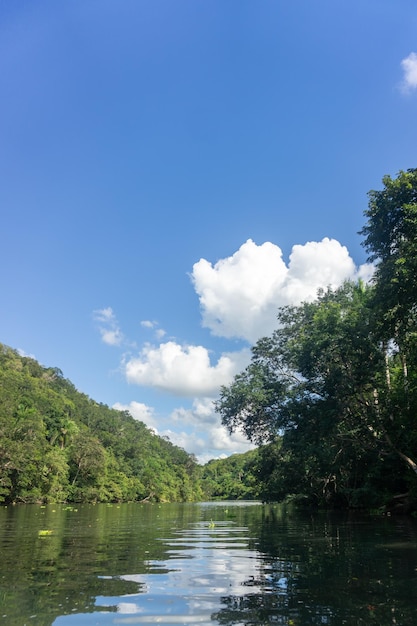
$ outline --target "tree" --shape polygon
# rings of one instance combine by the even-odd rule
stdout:
[[[210,499],[222,500],[229,499],[253,499],[259,496],[258,488],[259,484],[257,473],[257,467],[258,451],[255,449],[242,454],[235,454],[229,457],[222,459],[214,459],[208,462],[202,469],[201,480],[205,498]]]
[[[408,435],[413,436],[415,411],[417,407],[417,169],[410,169],[405,172],[401,170],[395,180],[388,176],[383,177],[384,189],[369,192],[369,206],[365,214],[368,220],[361,233],[365,238],[363,244],[369,255],[369,260],[376,262],[374,302],[376,317],[375,324],[385,348],[386,362],[390,359],[395,366],[392,373],[386,367],[386,371],[391,409],[391,419],[396,415],[401,414],[403,429],[407,431]],[[407,455],[405,459],[417,474],[417,464]],[[415,446],[417,442],[415,435],[413,441]]]
[[[250,440],[258,444],[274,441],[279,435],[283,435],[282,446],[278,452],[281,466],[280,475],[287,492],[294,493],[295,488],[317,501],[353,503],[358,491],[378,480],[381,467],[390,467],[390,477],[387,482],[394,489],[404,487],[399,469],[400,461],[411,456],[410,441],[403,437],[401,420],[392,420],[391,391],[388,387],[384,347],[374,332],[373,288],[361,284],[346,283],[341,289],[321,293],[315,302],[279,309],[278,328],[271,337],[262,339],[254,346],[252,361],[245,371],[237,376],[230,387],[223,387],[216,408],[230,432],[240,427]],[[294,475],[299,477],[294,485]]]
[[[414,329],[416,318],[417,258],[417,169],[410,169],[405,172],[401,170],[394,180],[388,175],[383,178],[384,189],[377,191],[373,190],[369,192],[369,205],[365,213],[368,221],[360,232],[365,238],[363,244],[369,255],[369,260],[376,263],[376,300],[379,304],[383,318],[385,328],[393,337],[402,338],[407,334],[411,322]]]

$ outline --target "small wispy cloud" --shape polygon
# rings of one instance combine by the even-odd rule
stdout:
[[[103,342],[107,344],[107,345],[118,346],[122,343],[124,338],[115,315],[111,307],[100,309],[93,311],[93,318],[98,324],[99,331]]]
[[[144,320],[140,322],[142,327],[150,329],[153,329],[157,323],[158,322],[148,320]]]
[[[155,335],[158,340],[160,340],[166,335],[166,331],[161,328],[159,328],[159,323],[156,321],[144,320],[140,322],[140,323],[142,327],[155,331]]]
[[[17,348],[17,351],[20,356],[23,357],[31,358],[36,360],[36,359],[35,355],[28,353],[26,353],[23,349]]]
[[[408,56],[401,61],[401,66],[404,74],[403,79],[401,86],[403,91],[407,93],[416,89],[417,89],[417,53],[411,52]]]

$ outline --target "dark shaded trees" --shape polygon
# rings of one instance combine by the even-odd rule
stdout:
[[[393,442],[399,439],[387,412],[381,409],[378,394],[386,393],[384,353],[381,344],[372,334],[372,288],[348,283],[338,290],[322,293],[315,302],[281,309],[278,316],[279,327],[270,338],[260,340],[254,347],[252,362],[229,388],[223,388],[217,407],[223,422],[231,431],[240,425],[251,440],[257,443],[274,442],[280,434],[283,438],[276,453],[264,450],[264,468],[261,472],[276,496],[297,493],[317,502],[351,504],[358,498],[358,489],[371,490],[370,478],[382,458],[394,461],[397,455],[386,439],[387,430]],[[273,486],[270,479],[271,470],[276,476],[277,485]],[[275,466],[271,468],[271,453],[275,458]]]
[[[260,473],[266,494],[278,499],[290,494],[300,495],[314,502],[347,506],[370,506],[385,502],[395,493],[415,488],[417,449],[417,426],[415,422],[417,394],[416,376],[417,354],[416,302],[417,292],[417,169],[399,173],[398,179],[384,178],[384,190],[370,193],[368,221],[361,233],[366,237],[364,244],[376,266],[375,278],[372,285],[347,283],[337,290],[318,293],[317,301],[279,309],[277,329],[272,336],[259,340],[253,348],[252,363],[227,387],[223,388],[216,408],[229,431],[241,429],[252,442],[270,445],[261,449]]]
[[[364,236],[363,244],[369,255],[369,260],[376,263],[375,283],[376,287],[375,299],[378,304],[381,317],[380,321],[386,333],[401,340],[406,338],[412,324],[415,328],[417,268],[417,169],[410,169],[405,172],[401,170],[394,180],[388,175],[383,178],[384,189],[369,192],[369,204],[365,214],[367,221],[360,234]]]
[[[201,475],[201,484],[205,499],[210,500],[251,500],[257,498],[259,494],[258,465],[257,467],[258,455],[257,449],[241,454],[235,454],[227,458],[221,459],[214,459],[210,461],[202,468]]]
[[[369,192],[369,206],[364,215],[369,219],[360,233],[365,237],[364,246],[369,255],[369,259],[376,263],[374,302],[377,326],[376,331],[384,345],[387,364],[386,373],[391,409],[391,419],[396,420],[401,416],[402,427],[408,438],[412,439],[411,451],[403,457],[412,469],[417,472],[416,458],[417,442],[415,431],[415,419],[417,407],[417,169],[410,169],[405,172],[401,170],[395,180],[388,176],[383,177],[383,190]]]

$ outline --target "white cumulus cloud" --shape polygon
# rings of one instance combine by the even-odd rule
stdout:
[[[214,402],[212,398],[200,398],[194,399],[192,409],[186,409],[182,407],[176,409],[172,412],[171,417],[172,421],[195,426],[204,426],[205,428],[217,423],[219,419],[218,415],[214,412]]]
[[[219,415],[215,413],[212,398],[195,398],[191,408],[176,408],[171,415],[171,421],[173,428],[177,424],[181,424],[183,428],[187,428],[188,432],[184,430],[180,432],[169,430],[164,432],[174,444],[179,446],[194,454],[200,462],[204,463],[213,458],[220,458],[232,454],[245,452],[253,447],[241,432],[237,432],[230,435],[225,427],[221,425]]]
[[[121,344],[124,338],[115,315],[111,307],[105,308],[93,311],[93,318],[98,324],[99,331],[103,342],[109,345],[118,346]]]
[[[411,52],[408,56],[401,61],[401,66],[404,74],[403,78],[402,85],[404,91],[408,92],[417,88],[417,55],[415,52]]]
[[[210,353],[205,347],[189,345],[183,346],[173,341],[169,341],[158,346],[146,345],[137,357],[129,358],[124,365],[126,377],[129,382],[152,387],[177,395],[190,396],[206,396],[215,395],[221,385],[230,383],[234,375],[248,362],[248,351],[235,353],[223,354],[213,366],[210,360]]]
[[[293,246],[288,265],[283,261],[281,248],[269,241],[259,246],[249,239],[232,256],[219,260],[213,265],[203,258],[193,266],[192,278],[195,289],[199,297],[204,326],[210,329],[214,335],[231,338],[238,337],[253,343],[262,336],[270,334],[276,327],[277,310],[281,306],[315,299],[319,288],[339,287],[345,280],[370,277],[371,269],[367,265],[357,268],[349,254],[347,248],[334,239],[324,238],[322,241]]]

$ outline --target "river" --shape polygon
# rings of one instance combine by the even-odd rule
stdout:
[[[0,621],[8,626],[79,626],[136,624],[245,626],[275,624],[290,626],[319,625],[417,625],[417,523],[414,519],[370,516],[359,514],[294,510],[290,507],[244,502],[178,504],[48,505],[43,507],[32,505],[0,507]]]

